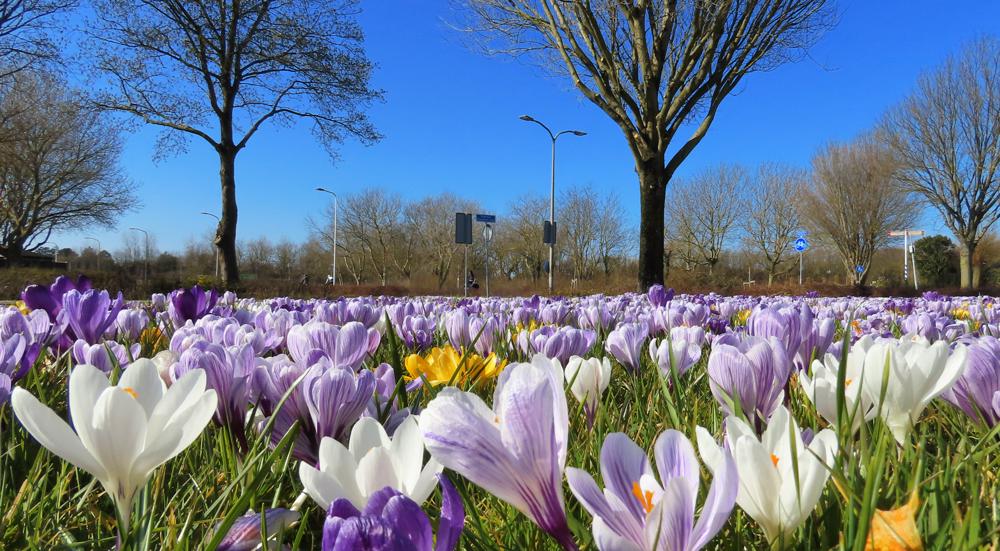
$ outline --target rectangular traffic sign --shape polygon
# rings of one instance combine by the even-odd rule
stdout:
[[[491,223],[491,224],[496,222],[496,216],[489,214],[476,214],[474,219],[478,222]]]

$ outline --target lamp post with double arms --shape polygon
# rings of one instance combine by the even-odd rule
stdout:
[[[333,231],[333,255],[332,278],[332,284],[337,285],[337,250],[338,230],[337,226],[338,210],[338,197],[336,193],[322,187],[317,187],[316,191],[327,193],[333,196],[334,200]]]
[[[585,136],[586,132],[575,130],[565,130],[555,133],[545,124],[528,115],[521,115],[520,120],[535,123],[542,127],[548,134],[551,140],[551,171],[550,194],[550,211],[549,222],[552,232],[548,243],[549,249],[548,291],[552,294],[554,287],[554,255],[555,233],[554,203],[555,179],[556,143],[559,137],[565,134],[570,134],[576,136]]]

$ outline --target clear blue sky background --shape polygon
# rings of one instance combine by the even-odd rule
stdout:
[[[238,159],[239,237],[302,240],[309,236],[305,217],[319,215],[328,197],[312,191],[318,184],[348,195],[368,186],[380,186],[412,199],[447,191],[478,199],[489,211],[500,212],[518,195],[547,193],[549,146],[543,131],[516,118],[526,112],[555,127],[585,129],[589,136],[559,141],[558,185],[585,184],[619,193],[629,223],[638,226],[638,187],[629,152],[619,129],[563,79],[544,75],[530,64],[507,58],[490,58],[470,49],[449,23],[459,20],[448,0],[366,0],[360,17],[370,58],[378,64],[373,83],[386,91],[386,101],[371,109],[371,116],[386,138],[370,148],[351,142],[340,149],[340,159],[333,162],[304,125],[293,128],[272,127],[258,134]],[[814,46],[807,58],[767,73],[749,75],[736,95],[726,100],[710,132],[679,172],[683,176],[720,161],[755,164],[774,160],[806,166],[815,149],[831,140],[845,140],[870,128],[883,112],[910,91],[920,73],[934,67],[969,40],[984,34],[1000,34],[1000,1],[851,0],[838,3],[841,22]],[[84,247],[84,236],[98,237],[106,250],[117,250],[130,225],[149,229],[161,250],[180,250],[190,239],[207,239],[215,223],[199,211],[219,212],[218,160],[204,142],[192,141],[188,153],[153,163],[153,130],[142,130],[129,136],[123,162],[144,205],[110,230],[96,229],[53,237],[58,246]],[[924,223],[926,230],[945,231],[932,212]]]

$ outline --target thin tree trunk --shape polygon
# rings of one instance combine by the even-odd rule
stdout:
[[[641,211],[639,246],[638,291],[644,291],[654,284],[664,284],[664,207],[666,180],[665,182],[662,158],[655,158],[645,162],[637,162],[636,167],[640,181]]]
[[[236,250],[237,209],[235,175],[235,164],[236,152],[235,147],[223,145],[219,150],[220,164],[220,175],[222,198],[222,212],[215,240],[215,244],[220,253],[221,266],[227,284],[234,284],[239,282],[239,271]]]

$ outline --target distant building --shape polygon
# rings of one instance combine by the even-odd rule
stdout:
[[[19,265],[24,267],[45,268],[47,269],[68,270],[68,262],[62,261],[56,261],[52,255],[28,252],[24,252],[20,258]],[[10,267],[10,263],[4,255],[0,254],[0,268],[5,268]]]

